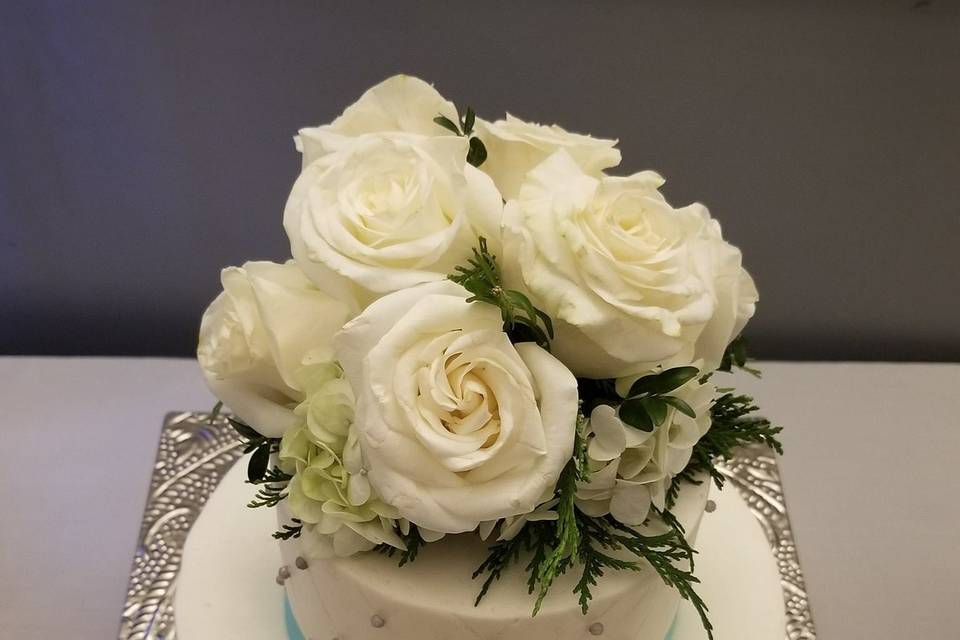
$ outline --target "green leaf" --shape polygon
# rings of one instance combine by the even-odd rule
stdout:
[[[223,401],[218,401],[211,410],[209,419],[207,424],[213,425],[218,416],[219,416],[223,406]]]
[[[458,136],[462,135],[457,125],[447,117],[442,115],[439,115],[432,120],[439,125],[450,131],[454,134]]]
[[[266,474],[270,456],[270,448],[269,444],[264,444],[256,449],[250,459],[247,470],[248,476],[248,481],[252,483],[261,479]]]
[[[731,341],[724,353],[717,371],[731,372],[735,366],[757,377],[761,377],[760,371],[747,365],[749,359],[747,339],[741,334]]]
[[[479,241],[479,248],[473,248],[473,257],[467,260],[469,266],[458,265],[448,278],[464,287],[472,295],[466,302],[481,302],[498,307],[501,311],[505,331],[513,343],[534,341],[543,348],[549,350],[549,341],[553,334],[553,325],[548,316],[534,306],[528,297],[520,291],[504,288],[499,268],[494,255],[489,252],[485,238],[481,237]],[[539,326],[542,322],[544,329]]]
[[[527,318],[535,320],[536,316],[536,312],[531,302],[527,296],[520,291],[512,290],[504,290],[503,294],[510,303],[514,306],[521,308]]]
[[[691,418],[696,418],[696,412],[688,403],[681,399],[673,396],[665,396],[658,398],[662,401],[674,407],[675,409]]]
[[[631,387],[627,397],[633,397],[639,395],[656,395],[671,392],[695,377],[700,372],[696,367],[688,366],[670,368],[662,372],[641,377]]]
[[[745,340],[741,339],[737,340],[731,345],[733,362],[739,367],[744,367],[748,358],[746,348]]]
[[[467,157],[467,162],[475,167],[479,167],[483,164],[487,157],[487,151],[483,142],[478,138],[474,137],[470,138],[469,147],[469,151]]]
[[[475,113],[472,107],[467,106],[466,113],[464,119],[463,127],[463,131],[464,135],[470,135],[473,130],[475,122]]]
[[[543,323],[546,329],[546,331],[550,339],[554,339],[554,329],[552,320],[549,315],[539,309],[535,309],[536,315]]]
[[[228,421],[238,433],[241,436],[249,440],[258,440],[263,438],[263,436],[257,432],[250,426],[232,417],[228,417]]]
[[[639,401],[650,416],[655,426],[662,425],[666,418],[668,410],[668,405],[659,398],[640,398]]]
[[[655,426],[653,419],[644,404],[643,399],[637,398],[632,398],[625,401],[620,405],[619,412],[620,419],[626,424],[632,427],[645,432],[652,432]]]

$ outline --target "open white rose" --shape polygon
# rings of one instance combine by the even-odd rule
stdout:
[[[692,418],[670,407],[664,422],[649,433],[623,423],[612,406],[600,405],[590,413],[588,455],[591,472],[587,482],[578,483],[577,505],[586,515],[601,516],[609,513],[623,524],[640,525],[649,515],[651,506],[664,509],[666,491],[671,481],[689,462],[693,447],[709,429],[711,424],[710,408],[716,391],[714,385],[693,379],[669,394],[683,400],[694,410],[696,417]],[[636,376],[618,381],[617,388],[625,390],[635,380]]]
[[[293,257],[311,280],[337,298],[351,301],[357,311],[380,295],[425,282],[443,279],[470,256],[480,234],[496,240],[502,215],[502,199],[488,176],[466,163],[468,141],[459,137],[429,137],[397,133],[361,135],[343,148],[318,159],[306,167],[294,185],[284,212],[284,226],[290,240]]]
[[[507,203],[504,213],[504,237],[505,271],[512,284],[528,288],[537,304],[556,321],[557,336],[552,344],[554,353],[578,375],[602,378],[628,375],[675,358],[686,362],[703,357],[707,371],[717,366],[728,343],[737,335],[754,312],[757,293],[750,276],[742,269],[740,251],[723,240],[719,225],[699,203],[674,210],[658,191],[663,181],[655,172],[642,172],[629,177],[594,177],[584,172],[570,154],[561,149],[529,173],[517,199]]]
[[[500,311],[492,306],[466,302],[467,291],[446,280],[399,291],[377,301],[344,327],[335,342],[337,355],[358,397],[356,427],[370,484],[383,501],[397,508],[403,519],[440,534],[472,531],[480,523],[532,512],[557,480],[572,451],[578,408],[577,383],[570,371],[546,351],[531,343],[512,345],[502,330]]]
[[[440,114],[455,122],[458,118],[455,106],[439,94],[431,85],[417,78],[403,74],[393,76],[366,91],[357,102],[346,109],[341,116],[328,125],[301,129],[296,139],[297,147],[302,154],[304,168],[323,155],[349,144],[350,139],[364,134],[397,132],[433,136],[450,136],[451,133],[433,121]]]
[[[333,336],[350,316],[347,306],[320,291],[308,280],[292,261],[284,264],[265,262],[248,262],[242,268],[232,267],[222,270],[221,279],[224,291],[207,308],[202,320],[197,354],[205,379],[213,394],[225,403],[239,418],[264,435],[277,438],[298,421],[292,409],[304,399],[302,380],[303,368],[311,363],[330,360]]]
[[[615,148],[616,140],[600,139],[581,134],[571,133],[556,125],[550,126],[527,122],[508,114],[505,119],[493,122],[477,121],[477,135],[484,143],[488,152],[487,159],[480,167],[492,178],[505,199],[516,198],[527,173],[559,149],[565,149],[586,174],[599,177],[604,170],[619,165],[621,158],[620,151]]]

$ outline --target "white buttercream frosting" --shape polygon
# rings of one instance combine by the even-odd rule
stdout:
[[[651,567],[639,572],[608,572],[595,588],[589,612],[585,616],[571,591],[579,575],[575,569],[556,581],[537,616],[531,618],[534,596],[527,594],[526,573],[517,567],[505,573],[476,608],[473,603],[482,581],[469,578],[486,556],[488,544],[472,533],[447,537],[422,549],[415,562],[398,568],[395,559],[371,552],[350,557],[310,561],[308,569],[294,572],[284,585],[299,625],[307,638],[389,638],[393,640],[581,640],[588,636],[591,625],[603,624],[603,637],[612,640],[662,640],[668,632],[680,601],[676,591],[666,586]],[[684,488],[674,510],[685,526],[691,543],[695,540],[709,491],[709,483]],[[303,553],[302,543],[295,539],[281,543],[284,564],[292,566]],[[378,615],[385,623],[378,629],[371,628],[371,618]]]

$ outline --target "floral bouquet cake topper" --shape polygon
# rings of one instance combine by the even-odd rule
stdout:
[[[259,487],[250,506],[280,506],[287,519],[275,538],[300,538],[307,553],[319,558],[377,550],[411,563],[430,543],[452,534],[479,535],[490,543],[490,555],[473,577],[483,579],[477,603],[505,570],[528,571],[534,615],[558,574],[581,572],[574,590],[585,613],[603,570],[655,571],[698,609],[708,633],[707,607],[697,594],[692,550],[671,510],[684,482],[722,481],[713,464],[744,444],[761,441],[779,451],[778,428],[755,415],[751,399],[715,387],[712,374],[746,364],[741,331],[754,312],[758,294],[736,248],[724,240],[719,225],[700,203],[675,209],[659,191],[664,179],[650,170],[623,177],[611,173],[621,160],[615,143],[513,118],[490,123],[457,108],[428,84],[410,76],[395,76],[372,88],[331,124],[301,130],[295,141],[304,163],[282,216],[293,259],[285,263],[252,262],[222,271],[223,289],[203,317],[197,356],[211,389],[228,408],[249,454],[248,480]]]

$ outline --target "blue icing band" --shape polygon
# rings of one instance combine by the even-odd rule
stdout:
[[[677,617],[675,617],[673,622],[664,640],[674,640],[674,634],[677,624]]]
[[[289,600],[285,593],[284,598],[285,623],[286,627],[288,640],[305,640],[305,639],[294,616],[290,605]]]
[[[285,593],[284,598],[284,603],[285,621],[288,640],[306,640],[294,616],[290,605],[289,600]],[[677,622],[677,618],[675,618],[664,640],[674,640],[674,634]]]

